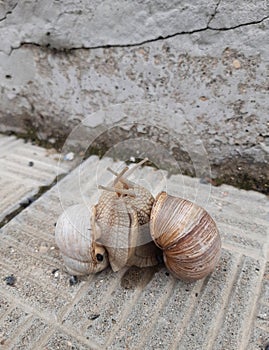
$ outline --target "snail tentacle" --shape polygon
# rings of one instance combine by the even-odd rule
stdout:
[[[123,189],[115,187],[106,186],[98,185],[98,188],[106,191],[111,192],[117,193],[123,195],[127,195],[132,197],[136,197],[136,195],[134,191],[127,189]]]

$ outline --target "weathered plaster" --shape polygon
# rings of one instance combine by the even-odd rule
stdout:
[[[224,1],[171,2],[157,1],[115,1],[93,1],[90,6],[87,1],[35,1],[7,2],[4,12],[2,3],[0,20],[0,83],[1,87],[0,130],[22,132],[30,128],[36,131],[40,139],[66,137],[73,127],[90,114],[109,105],[135,101],[159,103],[167,107],[167,113],[173,113],[173,103],[177,103],[187,120],[198,134],[207,150],[212,164],[220,164],[228,159],[240,157],[252,164],[256,162],[268,164],[269,130],[268,108],[269,44],[269,4],[265,1],[243,3]]]

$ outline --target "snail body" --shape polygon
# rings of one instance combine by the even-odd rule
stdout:
[[[152,240],[149,231],[149,225],[151,209],[154,202],[154,198],[148,190],[126,179],[134,169],[125,168],[122,172],[118,174],[113,172],[116,178],[110,187],[99,186],[103,191],[96,206],[96,215],[95,220],[97,229],[100,233],[100,243],[105,246],[108,253],[110,265],[113,271],[117,271],[126,266],[136,266],[140,267],[153,266],[158,263],[157,255],[160,253],[159,250]],[[135,166],[136,169],[141,163]]]
[[[112,270],[117,271],[123,267],[135,265],[139,267],[152,266],[158,264],[161,250],[165,264],[169,271],[177,278],[191,281],[203,278],[213,271],[220,258],[221,246],[221,240],[216,224],[206,210],[187,200],[169,195],[165,192],[161,192],[155,199],[148,190],[127,179],[133,171],[147,160],[146,158],[131,169],[126,167],[119,174],[108,168],[116,177],[108,187],[98,186],[103,190],[97,204],[93,208],[91,219],[88,211],[83,210],[78,206],[68,211],[59,218],[56,228],[56,242],[61,252],[69,273],[74,274],[86,274],[100,272],[110,263]],[[79,215],[74,214],[77,209]],[[67,221],[69,215],[72,220]]]

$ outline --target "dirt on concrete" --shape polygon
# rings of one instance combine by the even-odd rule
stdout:
[[[269,165],[266,163],[257,162],[252,158],[241,157],[237,155],[222,159],[217,165],[209,159],[211,169],[207,174],[206,172],[200,181],[209,182],[214,186],[218,186],[222,184],[228,184],[241,189],[258,191],[265,194],[269,195]],[[160,139],[154,134],[154,130],[147,130],[141,134],[135,127],[129,131],[116,127],[97,138],[85,152],[83,158],[86,159],[92,155],[98,155],[101,159],[116,144],[124,140],[129,140],[136,139],[140,137],[149,138],[155,137],[156,142],[167,148],[172,153],[172,157],[180,164],[180,172],[185,175],[192,176],[197,176],[191,159],[187,151],[179,144],[173,144],[169,140],[164,142],[165,138]],[[66,130],[59,130],[53,137],[45,139],[40,138],[37,131],[32,125],[27,133],[21,133],[16,136],[26,139],[24,140],[46,148],[54,148],[60,153],[66,140]],[[110,152],[109,156],[113,156],[116,160],[128,160],[132,152],[136,154],[136,158],[144,158],[145,149],[141,149],[139,143],[137,143],[136,149],[128,149],[128,142],[123,149],[114,150],[112,154]],[[177,174],[179,168],[174,166],[174,164],[169,163],[169,159],[163,159],[161,154],[155,154],[158,159],[158,164],[161,169],[167,170],[169,175]],[[133,147],[134,143],[130,141],[130,147]],[[78,147],[75,152],[81,151]],[[14,133],[8,132],[9,135]]]

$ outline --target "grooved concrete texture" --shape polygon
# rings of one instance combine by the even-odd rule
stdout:
[[[122,168],[123,163],[114,163],[108,158],[100,159],[92,156],[27,208],[1,229],[0,262],[0,341],[2,349],[173,349],[256,350],[263,349],[269,340],[269,265],[268,261],[269,233],[269,202],[267,197],[259,193],[242,191],[229,186],[214,188],[202,183],[198,179],[175,175],[167,179],[165,172],[147,167],[138,170],[132,177],[155,194],[164,189],[172,194],[182,196],[203,205],[215,219],[220,230],[223,245],[220,263],[210,277],[195,283],[187,283],[174,279],[163,266],[145,269],[131,268],[114,273],[109,268],[99,274],[82,279],[78,284],[71,286],[54,241],[54,224],[64,208],[77,203],[94,204],[98,198],[97,184],[106,184],[112,176],[104,170],[109,166],[116,170]],[[3,278],[12,274],[17,278],[14,286],[8,286]]]
[[[181,108],[186,119],[201,139],[208,152],[211,163],[217,165],[231,161],[230,167],[234,169],[239,160],[244,160],[244,170],[257,174],[257,163],[262,164],[258,172],[268,179],[269,144],[268,101],[269,4],[267,0],[241,2],[224,0],[198,1],[98,1],[25,1],[1,1],[0,36],[1,40],[0,65],[1,102],[0,111],[0,131],[11,130],[33,135],[47,141],[48,137],[63,140],[77,123],[97,110],[116,104],[137,101],[141,103],[149,101],[163,105],[169,115]],[[150,116],[145,116],[144,134],[152,135]],[[124,135],[118,133],[118,141],[123,139]],[[168,130],[173,126],[166,125]]]
[[[13,212],[21,206],[26,206],[31,202],[42,186],[48,186],[55,180],[56,176],[67,172],[70,170],[72,163],[63,161],[59,167],[60,154],[53,150],[46,150],[40,147],[32,145],[14,137],[0,136],[0,216],[0,222],[9,214]]]

